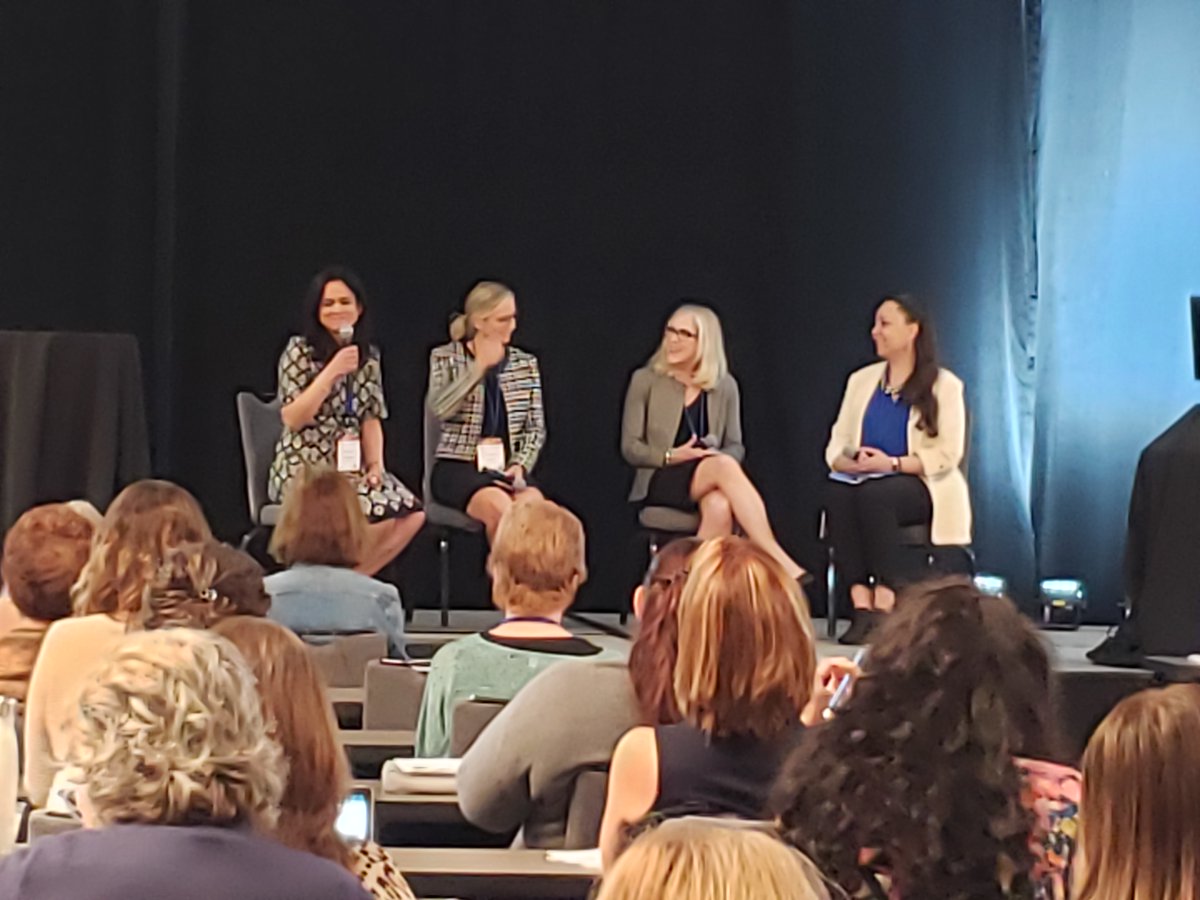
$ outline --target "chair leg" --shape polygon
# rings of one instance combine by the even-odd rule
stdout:
[[[834,562],[834,553],[831,545],[827,545],[825,581],[826,585],[826,628],[827,636],[830,640],[837,638],[837,630],[838,614],[837,603],[838,599],[836,570]]]
[[[449,627],[450,600],[450,560],[449,556],[450,542],[448,534],[442,533],[438,539],[440,583],[440,621],[443,628]]]

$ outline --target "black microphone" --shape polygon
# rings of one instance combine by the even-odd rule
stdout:
[[[344,411],[346,416],[350,417],[354,416],[354,401],[353,388],[351,383],[352,375],[348,375],[344,380]],[[343,347],[351,344],[354,334],[354,326],[351,324],[344,324],[338,330],[338,340]]]

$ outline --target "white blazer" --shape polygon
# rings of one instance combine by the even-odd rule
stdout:
[[[915,408],[910,411],[907,433],[909,453],[921,459],[924,471],[920,477],[928,489],[932,503],[931,540],[938,545],[965,545],[971,542],[971,508],[967,483],[960,467],[965,451],[966,421],[963,382],[947,369],[941,368],[932,390],[938,401],[938,434],[934,438],[917,428],[918,413]],[[836,459],[847,451],[857,451],[861,446],[862,426],[867,407],[884,374],[887,362],[878,362],[854,371],[848,378],[839,413],[832,429],[825,456],[831,470]]]

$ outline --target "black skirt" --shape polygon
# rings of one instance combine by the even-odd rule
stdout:
[[[503,480],[498,480],[494,475],[479,471],[475,463],[460,460],[436,459],[430,478],[430,491],[434,500],[439,504],[465,512],[472,496],[478,491],[487,487],[497,487],[512,493],[512,486]],[[533,484],[526,478],[526,484]]]
[[[696,469],[703,459],[702,458],[663,467],[654,472],[649,483],[646,496],[642,502],[644,506],[663,506],[687,512],[696,512],[698,505],[691,495],[692,483]]]

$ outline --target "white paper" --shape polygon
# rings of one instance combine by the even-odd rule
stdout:
[[[602,872],[602,863],[601,852],[599,848],[580,850],[550,850],[546,852],[546,861],[575,866],[590,872],[598,873]]]

